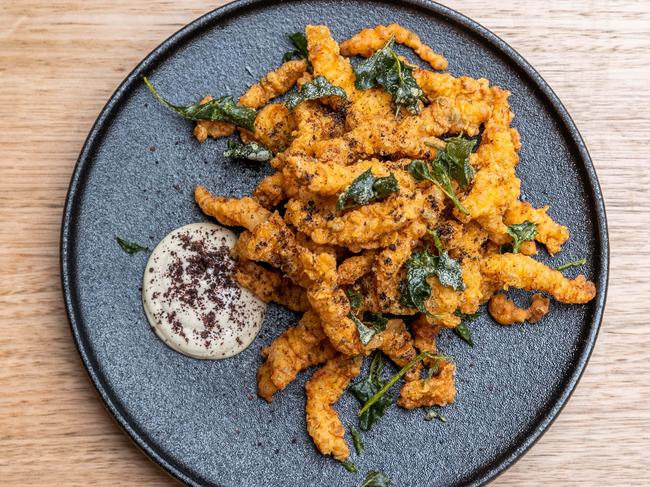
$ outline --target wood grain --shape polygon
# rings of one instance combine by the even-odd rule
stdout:
[[[0,485],[15,486],[83,485],[106,486],[175,484],[139,452],[111,420],[86,377],[72,341],[62,304],[58,263],[58,245],[62,208],[70,175],[82,143],[101,107],[128,71],[155,46],[186,23],[223,2],[32,0],[0,2],[0,385]],[[603,329],[586,374],[565,410],[541,441],[517,464],[493,483],[500,486],[618,486],[649,485],[650,469],[646,454],[650,445],[650,209],[648,153],[650,134],[648,103],[650,96],[650,2],[630,0],[522,1],[466,0],[448,3],[500,35],[533,64],[550,83],[576,120],[594,159],[607,204],[612,252],[609,296]]]

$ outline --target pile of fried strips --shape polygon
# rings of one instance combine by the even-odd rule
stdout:
[[[446,69],[447,60],[422,43],[414,33],[396,24],[365,29],[339,46],[326,26],[306,26],[307,58],[287,61],[250,88],[239,100],[239,106],[257,109],[253,131],[222,121],[199,120],[193,132],[199,141],[232,135],[238,129],[244,143],[253,141],[271,150],[274,173],[261,181],[250,197],[235,199],[214,195],[202,186],[196,187],[195,198],[202,211],[228,226],[244,227],[233,252],[237,262],[236,280],[264,301],[277,303],[303,314],[297,325],[289,328],[262,350],[264,361],[257,374],[259,396],[269,401],[308,367],[322,365],[306,383],[306,427],[319,451],[342,461],[349,457],[344,428],[333,406],[360,371],[364,357],[378,349],[400,368],[422,352],[436,353],[436,337],[443,328],[457,328],[463,314],[473,314],[489,300],[488,310],[499,324],[539,320],[549,311],[549,298],[535,293],[529,308],[521,308],[499,291],[514,288],[540,291],[562,303],[586,303],[595,296],[596,286],[582,275],[572,279],[532,258],[538,241],[553,256],[569,237],[568,229],[552,220],[545,207],[535,208],[520,199],[520,181],[516,174],[520,136],[510,125],[513,118],[508,102],[510,93],[482,79],[455,77],[438,71]],[[361,90],[350,56],[368,58],[393,41],[411,48],[433,71],[415,65],[399,57],[423,94],[414,109],[396,109],[396,96],[380,84]],[[433,359],[429,355],[406,373],[397,404],[407,409],[447,405],[455,400],[455,363],[439,359],[436,375],[424,371]],[[470,154],[471,181],[463,187],[453,179],[450,183],[460,205],[453,202],[444,186],[412,175],[409,168],[413,161],[433,161],[446,147],[449,136],[481,137],[477,149]],[[462,277],[460,288],[434,274],[424,277],[429,297],[417,308],[402,297],[409,259],[426,249],[432,259],[444,257],[459,264]],[[392,177],[398,190],[341,211],[341,195],[369,171],[374,179]],[[290,109],[287,103],[267,103],[297,86],[298,91],[320,77],[345,94],[305,100]],[[368,314],[388,315],[379,331],[362,341],[359,326]],[[535,225],[535,235],[513,250],[510,228],[524,222]],[[353,308],[350,296],[358,297]]]

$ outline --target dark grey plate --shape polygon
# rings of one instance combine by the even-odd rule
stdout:
[[[104,108],[89,135],[72,177],[63,220],[61,256],[65,301],[73,333],[87,371],[111,413],[132,438],[155,462],[189,485],[254,486],[359,485],[368,469],[382,469],[400,486],[480,485],[493,478],[519,458],[538,438],[562,409],[583,371],[596,338],[604,306],[608,271],[608,245],[604,206],[594,169],[579,133],[559,100],[531,66],[494,34],[452,10],[429,2],[316,1],[271,3],[244,0],[217,9],[181,30],[156,49],[128,76]],[[472,327],[476,346],[471,349],[452,335],[442,337],[439,348],[458,357],[458,393],[456,403],[444,409],[448,422],[423,422],[423,412],[393,408],[365,438],[366,453],[351,459],[360,467],[357,476],[345,472],[338,463],[317,454],[305,431],[303,384],[309,372],[285,389],[270,406],[255,396],[255,373],[260,361],[259,350],[296,319],[291,314],[271,305],[262,333],[250,348],[234,359],[213,362],[192,360],[170,350],[151,332],[141,307],[139,287],[147,254],[125,255],[114,241],[115,235],[153,247],[166,233],[181,225],[205,219],[192,200],[193,187],[200,183],[221,194],[237,196],[248,193],[268,170],[222,158],[225,141],[194,142],[189,124],[155,102],[140,79],[148,74],[160,92],[177,102],[193,101],[207,93],[240,95],[248,85],[279,64],[282,53],[289,48],[285,34],[302,29],[308,23],[326,23],[340,40],[365,27],[397,21],[417,32],[429,44],[449,58],[451,73],[485,78],[512,91],[511,101],[523,145],[518,170],[524,194],[534,205],[552,204],[551,215],[571,229],[572,238],[558,258],[540,257],[554,264],[585,256],[589,264],[581,270],[598,285],[598,297],[587,306],[566,306],[554,303],[551,313],[538,325],[499,327],[484,316]],[[346,424],[354,423],[358,404],[346,394],[337,407]]]

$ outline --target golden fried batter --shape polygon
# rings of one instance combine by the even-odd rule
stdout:
[[[535,224],[537,229],[537,234],[535,240],[545,245],[550,254],[552,255],[560,251],[561,247],[569,238],[569,232],[567,227],[561,225],[552,220],[547,213],[549,206],[537,209],[533,208],[529,203],[525,202],[515,201],[508,209],[505,214],[504,222],[508,225],[517,224],[527,221]]]
[[[571,304],[584,304],[594,298],[596,291],[595,285],[586,279],[583,274],[574,279],[567,279],[559,271],[552,269],[530,257],[519,254],[506,253],[499,255],[493,255],[486,259],[482,266],[482,271],[486,278],[493,282],[501,289],[506,289],[510,287],[532,290],[544,291],[560,302]]]
[[[527,321],[531,323],[535,323],[542,319],[549,311],[550,301],[541,294],[534,294],[529,307],[525,309],[519,307],[503,293],[498,293],[491,298],[488,306],[488,310],[491,316],[501,325],[509,325],[514,323]]]
[[[261,300],[267,303],[274,302],[279,304],[293,311],[300,312],[308,311],[309,307],[307,300],[306,290],[292,283],[290,279],[283,277],[280,273],[270,270],[258,265],[251,261],[240,259],[237,263],[233,276],[239,284],[253,293]]]
[[[268,73],[257,83],[251,86],[248,90],[239,100],[239,104],[243,106],[256,109],[266,104],[270,100],[287,92],[292,88],[307,69],[307,60],[292,60],[284,63],[277,69]]]
[[[258,395],[269,401],[307,367],[325,362],[307,383],[307,429],[319,450],[342,461],[350,455],[341,422],[332,406],[359,371],[364,356],[379,349],[401,368],[421,352],[437,353],[437,334],[461,324],[461,314],[472,314],[489,301],[488,312],[501,324],[540,320],[549,310],[550,300],[536,293],[527,309],[520,308],[499,291],[514,288],[541,291],[563,303],[587,303],[596,295],[596,286],[582,275],[572,280],[532,258],[540,242],[554,255],[569,238],[569,230],[548,216],[548,207],[536,208],[520,200],[520,182],[516,172],[521,144],[508,100],[509,92],[484,80],[414,68],[413,77],[424,93],[418,115],[397,107],[392,95],[381,86],[362,91],[355,87],[355,75],[347,55],[370,56],[394,35],[397,42],[410,47],[436,70],[446,67],[446,60],[423,43],[417,35],[397,24],[363,30],[339,47],[326,26],[306,26],[309,60],[287,62],[261,80],[239,100],[242,105],[258,109],[254,133],[239,129],[243,142],[256,141],[274,152],[270,165],[275,172],[261,180],[251,196],[237,199],[211,195],[203,186],[196,187],[195,198],[201,209],[224,225],[244,227],[232,252],[237,261],[235,279],[265,302],[273,301],[304,315],[296,326],[288,328],[262,352],[266,359],[257,371]],[[397,404],[407,409],[452,403],[455,399],[454,364],[441,359],[426,358],[408,373]],[[267,103],[293,86],[311,82],[317,75],[346,90],[346,99],[333,97],[304,101],[290,111],[285,104]],[[386,329],[378,332],[363,346],[356,323],[351,318],[350,290],[361,295],[361,303],[353,312],[363,320],[367,313],[382,313],[389,318]],[[463,177],[454,172],[449,136],[473,137],[480,134],[480,144],[465,162],[471,166]],[[461,212],[441,186],[440,173],[424,174],[410,164],[416,159],[449,163],[449,185],[468,212]],[[420,281],[415,276],[426,315],[402,298],[407,276],[414,280],[413,265],[423,265],[413,253],[429,251]],[[507,227],[527,221],[536,225],[536,240],[523,242],[517,254],[501,252],[501,245],[513,243]],[[194,130],[198,140],[233,134],[235,126],[219,122],[198,122]],[[358,178],[368,170],[375,179],[393,174],[400,188],[380,195],[377,181]],[[340,212],[336,203],[343,192],[353,193],[360,205]],[[445,284],[444,273],[464,282],[462,291]],[[422,368],[437,365],[440,372],[431,378],[422,378]],[[456,263],[441,269],[440,252],[445,252]],[[402,320],[413,315],[410,326]]]
[[[340,355],[329,360],[322,368],[315,372],[311,379],[306,384],[306,420],[308,433],[321,453],[325,455],[331,455],[336,459],[342,461],[349,457],[349,449],[344,438],[345,430],[333,406],[352,380],[360,373],[362,362],[362,357],[349,357]]]
[[[289,328],[273,341],[271,345],[262,350],[262,355],[267,358],[258,375],[258,394],[270,403],[272,396],[267,393],[273,389],[267,386],[268,377],[277,391],[282,390],[293,381],[299,372],[309,367],[326,362],[335,356],[336,352],[331,346],[323,332],[319,318],[312,311],[307,311],[297,326]]]
[[[412,409],[427,406],[444,406],[455,401],[455,371],[456,367],[453,363],[442,361],[440,367],[438,375],[432,377],[406,382],[400,392],[400,396],[398,404],[406,409]]]
[[[396,42],[404,45],[412,49],[421,59],[429,64],[433,69],[440,70],[447,69],[448,63],[446,59],[441,55],[435,52],[428,46],[423,43],[417,34],[395,23],[387,26],[379,25],[373,28],[364,29],[354,36],[341,44],[340,48],[343,55],[347,56],[360,55],[364,57],[369,57],[384,46],[393,35]]]

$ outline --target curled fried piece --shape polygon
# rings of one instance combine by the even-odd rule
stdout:
[[[596,295],[596,288],[593,282],[587,281],[584,275],[580,275],[576,278],[571,280],[563,276],[561,272],[552,269],[530,257],[519,254],[506,253],[499,255],[492,255],[485,260],[481,267],[484,276],[495,284],[499,289],[506,289],[512,287],[530,290],[544,291],[560,302],[571,304],[583,304],[589,302]]]
[[[215,138],[215,139],[232,135],[235,131],[235,127],[233,124],[226,122],[203,120],[199,120],[196,124],[193,133],[198,142],[202,143],[209,137]],[[200,102],[200,106],[214,99],[210,96],[206,96]]]
[[[448,63],[446,59],[441,55],[435,52],[428,46],[423,43],[417,34],[405,28],[398,24],[394,23],[387,26],[379,25],[373,28],[364,29],[354,36],[341,44],[341,52],[346,56],[360,55],[364,57],[369,57],[386,44],[392,35],[395,37],[395,41],[412,49],[421,59],[429,64],[433,69],[440,70],[447,69]]]
[[[234,274],[235,279],[239,284],[253,293],[260,299],[265,302],[275,302],[293,311],[299,311],[303,312],[309,309],[306,292],[304,288],[295,285],[290,279],[283,277],[280,273],[267,269],[248,260],[241,260],[237,262]]]
[[[438,324],[433,324],[424,314],[420,314],[416,320],[410,325],[414,336],[414,346],[421,352],[429,352],[433,354],[437,353],[436,338],[442,328],[442,326]],[[426,358],[424,361],[428,366],[432,365],[430,359]]]
[[[222,224],[228,226],[240,226],[252,231],[261,223],[268,219],[271,214],[268,210],[264,209],[259,203],[252,198],[246,197],[239,199],[229,199],[224,197],[212,195],[204,186],[197,186],[195,190],[195,200],[204,213],[215,218]]]
[[[405,383],[400,392],[400,397],[397,403],[406,409],[412,409],[425,406],[444,406],[455,401],[455,364],[450,362],[442,361],[440,367],[438,375],[429,378],[419,379]]]
[[[509,325],[514,323],[527,321],[531,323],[535,323],[539,321],[548,313],[550,305],[550,300],[539,293],[533,295],[530,306],[525,309],[519,307],[503,293],[498,293],[491,298],[488,307],[488,311],[495,321],[502,325]]]
[[[262,354],[267,357],[263,366],[264,370],[258,374],[258,394],[270,403],[273,398],[267,393],[273,389],[268,386],[266,381],[268,376],[276,391],[282,390],[293,381],[299,372],[307,368],[327,361],[336,355],[336,351],[332,348],[322,330],[320,321],[314,312],[307,311],[296,327],[289,328],[273,341],[271,345],[262,350]]]
[[[331,455],[336,459],[342,461],[349,457],[349,448],[344,438],[345,430],[333,406],[349,384],[360,372],[362,363],[362,357],[350,357],[339,355],[329,360],[322,368],[315,372],[311,379],[306,384],[306,420],[308,433],[321,453],[325,455]]]
[[[414,358],[418,355],[414,347],[413,338],[407,329],[402,319],[393,319],[388,321],[387,325],[385,330],[379,334],[379,339],[377,344],[380,350],[394,362],[399,367],[403,367]],[[409,371],[405,377],[406,381],[416,380],[419,376],[422,368],[420,363],[419,363]]]
[[[346,92],[350,100],[354,99],[357,91],[354,85],[355,80],[355,76],[349,60],[340,55],[339,45],[332,37],[330,31],[326,26],[320,25],[309,25],[305,27],[305,32],[308,44],[309,58],[312,64],[314,76],[323,76],[331,83],[336,86],[343,88]]]
[[[254,124],[255,131],[252,133],[244,129],[240,129],[241,138],[244,143],[248,143],[253,140],[260,143],[275,153],[282,151],[290,145],[292,138],[292,134],[296,127],[295,119],[292,113],[288,110],[284,104],[269,104],[262,108],[257,114]]]
[[[243,106],[256,109],[264,105],[272,99],[285,93],[290,90],[307,69],[307,60],[293,60],[283,63],[280,67],[264,76],[259,82],[251,86],[248,90],[239,100],[239,104]]]
[[[518,224],[528,220],[537,226],[537,232],[535,240],[545,245],[550,254],[552,255],[560,251],[561,247],[569,238],[569,231],[566,227],[555,222],[547,213],[549,207],[547,206],[537,209],[533,208],[528,202],[514,201],[505,213],[504,221],[507,225]]]
[[[286,196],[284,188],[284,179],[281,172],[277,172],[264,178],[257,186],[253,193],[253,198],[261,204],[266,210],[271,210],[278,206]]]
[[[364,251],[361,255],[349,257],[340,264],[337,269],[339,285],[347,285],[352,284],[371,271],[375,258],[375,251]]]
[[[278,391],[271,378],[272,369],[269,363],[265,362],[258,368],[257,375],[257,394],[268,402],[272,402],[274,394]]]

